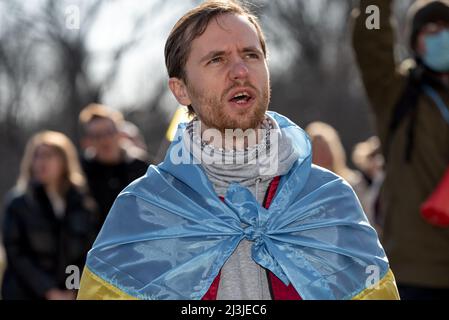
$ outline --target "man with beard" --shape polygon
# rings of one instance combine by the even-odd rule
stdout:
[[[163,163],[149,168],[147,175],[128,186],[117,199],[89,256],[82,279],[78,299],[234,299],[251,300],[274,299],[398,299],[396,285],[386,257],[374,230],[369,224],[351,187],[339,177],[324,169],[311,165],[311,145],[304,131],[282,115],[267,111],[270,99],[270,87],[264,36],[256,18],[234,1],[207,1],[187,13],[176,23],[166,43],[165,54],[170,89],[180,103],[187,106],[196,117],[189,123],[181,125]]]

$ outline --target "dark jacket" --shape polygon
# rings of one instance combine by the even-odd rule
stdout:
[[[354,33],[354,48],[367,94],[376,119],[377,131],[383,145],[383,150],[386,157],[386,177],[381,195],[381,205],[385,219],[382,240],[398,283],[405,285],[439,288],[449,288],[449,229],[439,228],[431,225],[421,217],[420,207],[434,190],[441,180],[446,169],[449,165],[449,126],[445,121],[435,103],[424,94],[418,96],[414,112],[407,114],[393,133],[391,129],[392,118],[399,101],[403,99],[407,82],[410,74],[397,68],[394,57],[394,31],[390,22],[392,0],[361,0],[361,15],[357,18]],[[367,15],[363,14],[368,5],[377,5],[380,9],[381,26],[379,30],[368,30],[365,25]],[[434,88],[449,107],[449,89],[442,86]],[[406,155],[411,135],[413,139],[413,146],[410,150],[410,159]]]
[[[105,164],[98,161],[94,158],[85,158],[81,161],[83,169],[86,175],[91,193],[98,205],[101,218],[100,227],[103,223],[113,203],[121,191],[134,180],[145,174],[148,167],[148,164],[142,160],[126,155],[123,161],[117,164],[111,165]]]
[[[73,265],[77,266],[81,272],[85,262],[85,258],[96,236],[96,231],[99,219],[94,210],[93,200],[89,201],[72,187],[65,195],[66,205],[65,215],[61,218],[57,218],[43,187],[39,185],[34,185],[25,193],[13,195],[7,203],[3,226],[3,241],[7,258],[7,267],[4,275],[2,287],[2,299],[43,299],[46,292],[53,288],[66,289],[66,266]]]

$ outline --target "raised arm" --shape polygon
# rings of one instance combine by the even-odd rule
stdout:
[[[393,1],[389,0],[361,0],[359,13],[356,16],[353,37],[353,44],[358,64],[366,91],[372,108],[376,116],[377,124],[381,138],[385,137],[393,109],[396,104],[403,89],[404,82],[402,77],[397,71],[394,55],[394,32],[392,20],[392,8]],[[366,22],[369,16],[366,9],[370,6],[376,6],[380,11],[380,28],[371,30],[367,27]]]

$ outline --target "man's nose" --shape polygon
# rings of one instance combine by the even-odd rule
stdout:
[[[230,74],[232,80],[244,79],[247,78],[249,71],[247,66],[243,60],[241,59],[237,59],[239,60],[234,61],[231,67]]]

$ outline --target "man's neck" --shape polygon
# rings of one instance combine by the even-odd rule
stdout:
[[[211,128],[207,126],[200,120],[195,121],[199,121],[201,130],[201,139],[208,144],[214,148],[219,149],[223,149],[226,151],[234,150],[237,151],[243,151],[258,144],[262,141],[263,137],[262,122],[256,128],[252,128],[244,130],[240,128],[227,129],[223,132],[215,128]]]

